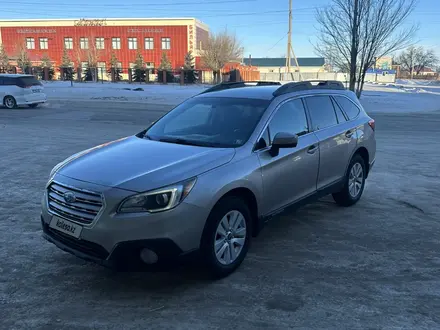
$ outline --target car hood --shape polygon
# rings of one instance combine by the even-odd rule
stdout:
[[[148,140],[139,138],[135,136],[118,140],[89,149],[70,157],[59,167],[57,174],[82,181],[139,192],[151,190],[181,181],[195,176],[227,163],[232,160],[236,149],[228,148],[212,148],[182,145]]]

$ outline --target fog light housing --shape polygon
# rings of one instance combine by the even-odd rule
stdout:
[[[147,264],[155,264],[158,260],[158,255],[153,251],[147,248],[143,248],[140,253],[140,257],[143,262]]]

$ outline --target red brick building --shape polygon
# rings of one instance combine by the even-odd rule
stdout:
[[[56,66],[60,66],[65,48],[74,66],[84,66],[91,52],[95,52],[98,59],[98,66],[109,68],[112,54],[116,56],[119,66],[123,68],[130,68],[135,60],[138,48],[142,54],[147,67],[159,67],[162,55],[165,51],[174,69],[183,65],[185,53],[192,51],[196,63],[196,68],[200,68],[200,50],[208,37],[209,30],[207,25],[193,18],[181,18],[135,19],[83,19],[73,20],[69,19],[49,20],[0,20],[0,42],[12,60],[16,59],[21,49],[25,49],[32,63],[37,64],[43,56],[47,55]]]

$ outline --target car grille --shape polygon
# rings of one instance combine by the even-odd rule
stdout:
[[[64,218],[80,224],[91,224],[98,214],[103,206],[102,196],[100,194],[70,187],[65,186],[58,183],[52,182],[48,188],[48,207],[51,212]],[[74,201],[68,202],[65,197],[67,193],[75,196]]]

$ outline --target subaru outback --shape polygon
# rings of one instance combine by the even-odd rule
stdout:
[[[229,86],[194,96],[177,106],[140,133],[89,149],[74,155],[55,166],[51,172],[43,197],[41,218],[44,238],[64,250],[84,259],[117,269],[144,265],[147,269],[174,262],[197,251],[207,269],[217,277],[227,276],[241,264],[247,254],[251,239],[257,235],[268,220],[280,213],[330,194],[338,205],[351,206],[361,198],[367,178],[375,162],[376,145],[374,120],[367,115],[353,92],[345,90],[342,83],[331,81],[289,83],[279,86]]]

